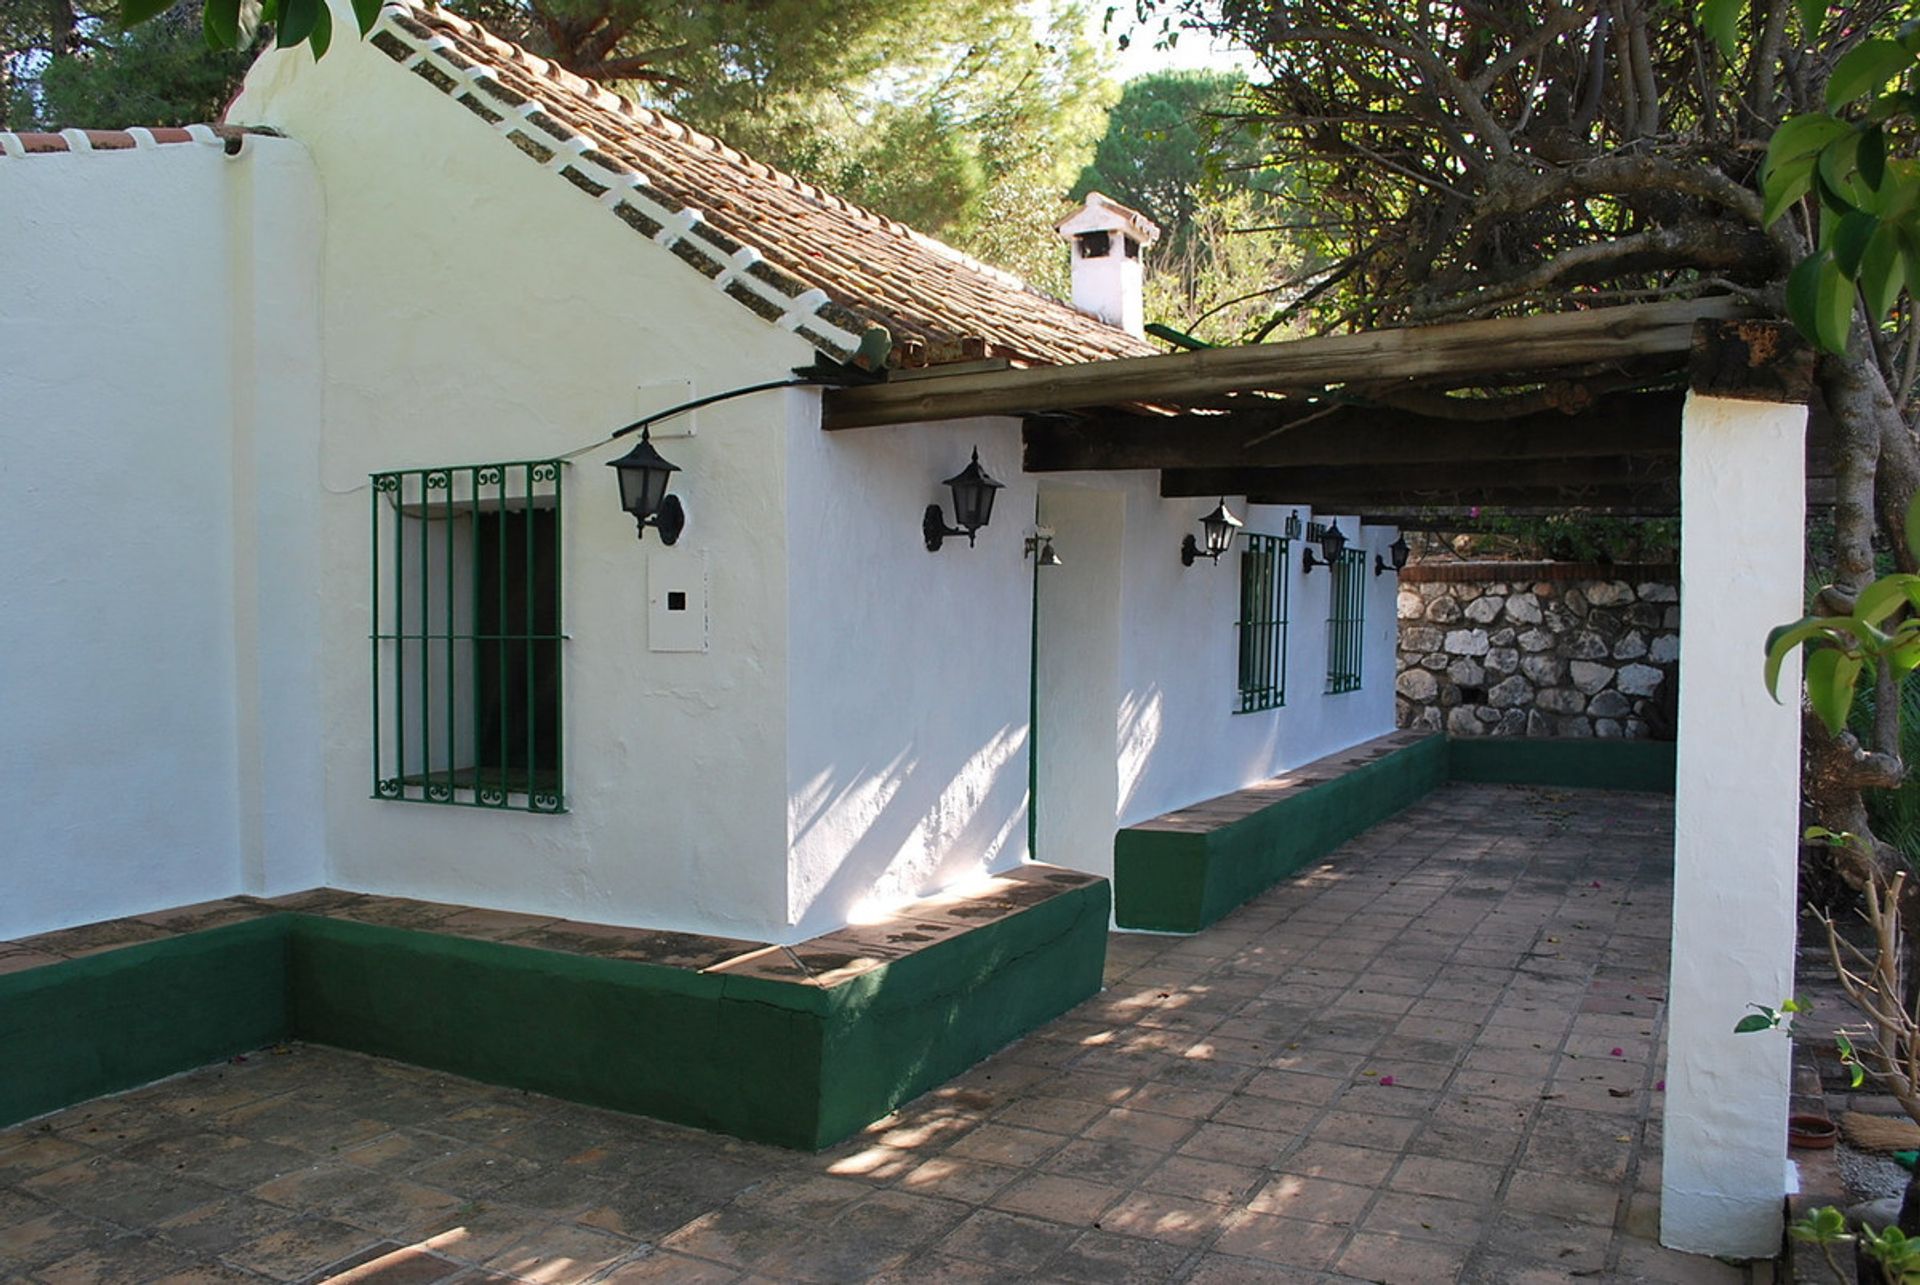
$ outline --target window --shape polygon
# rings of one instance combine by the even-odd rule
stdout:
[[[1248,533],[1241,541],[1240,568],[1240,616],[1238,627],[1239,714],[1283,706],[1285,700],[1287,604],[1289,541],[1275,537]]]
[[[380,473],[372,476],[372,541],[373,779],[376,798],[547,812],[562,812],[560,557],[561,466],[555,460]]]
[[[1327,692],[1333,694],[1357,691],[1362,685],[1362,652],[1365,598],[1368,571],[1365,550],[1351,548],[1344,551],[1331,568],[1331,597],[1328,625],[1329,631]]]

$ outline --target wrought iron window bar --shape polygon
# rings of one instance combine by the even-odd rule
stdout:
[[[1362,685],[1362,657],[1364,634],[1365,594],[1369,577],[1365,550],[1350,547],[1341,554],[1331,571],[1332,584],[1328,624],[1329,637],[1327,693],[1338,694],[1359,690]]]
[[[1289,539],[1250,533],[1242,537],[1240,561],[1240,616],[1237,624],[1239,701],[1236,713],[1250,713],[1285,705],[1289,573],[1291,568]]]
[[[565,812],[562,742],[561,512],[563,461],[540,460],[382,472],[371,475],[373,798],[549,813]]]

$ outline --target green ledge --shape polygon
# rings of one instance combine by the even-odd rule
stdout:
[[[830,986],[677,969],[300,914],[276,915],[0,977],[0,1126],[289,1038],[335,1045],[503,1084],[804,1150],[829,1146],[1099,991],[1110,905],[1107,883],[1072,888]]]
[[[1446,781],[1673,792],[1675,747],[1671,743],[1599,739],[1450,739],[1436,733],[1311,787],[1295,790],[1253,814],[1205,830],[1137,827],[1120,830],[1115,838],[1114,891],[1116,924],[1123,929],[1195,933],[1283,878],[1292,875],[1366,829],[1394,815]]]
[[[1470,782],[1674,793],[1677,744],[1659,741],[1587,738],[1462,738],[1449,741],[1449,779]]]

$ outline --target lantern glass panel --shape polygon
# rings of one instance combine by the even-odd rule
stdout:
[[[651,445],[648,434],[644,430],[640,441],[627,455],[610,462],[618,474],[623,509],[643,521],[658,513],[666,496],[671,474],[679,469],[663,457]]]
[[[1409,557],[1410,549],[1403,535],[1398,537],[1389,547],[1390,564],[1396,570],[1404,569]]]
[[[1320,542],[1322,554],[1328,563],[1336,562],[1344,551],[1348,541],[1335,522],[1329,524],[1323,531]]]
[[[1201,520],[1205,537],[1207,554],[1216,559],[1230,548],[1235,530],[1243,524],[1227,510],[1223,499],[1218,506]]]
[[[980,464],[976,448],[968,466],[946,481],[952,491],[956,525],[970,535],[988,524],[997,490],[1003,485],[989,476]]]

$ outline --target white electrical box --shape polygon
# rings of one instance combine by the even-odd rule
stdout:
[[[633,418],[637,420],[695,399],[699,396],[690,379],[664,379],[641,384],[637,387]],[[692,437],[697,431],[698,411],[689,411],[663,420],[649,427],[649,435],[655,439]]]
[[[676,548],[654,550],[649,553],[648,568],[649,619],[648,624],[648,648],[655,652],[706,652],[708,648],[708,580],[706,552]]]

